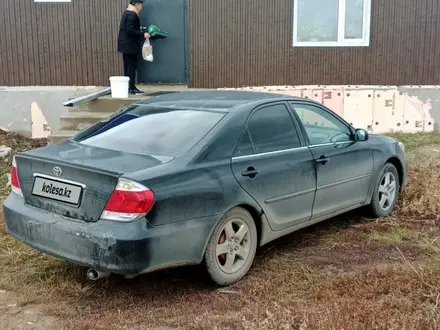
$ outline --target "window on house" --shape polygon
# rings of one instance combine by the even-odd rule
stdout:
[[[370,32],[371,0],[294,0],[294,36],[293,45],[298,47],[307,46],[334,46],[369,46]]]

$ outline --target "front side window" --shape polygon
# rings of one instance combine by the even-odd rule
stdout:
[[[371,6],[371,0],[294,0],[294,46],[312,46],[316,47],[323,46],[369,46],[370,32]]]
[[[304,127],[309,138],[311,145],[323,144],[328,143],[346,142],[351,140],[352,136],[350,129],[343,123],[329,112],[319,107],[306,104],[292,104],[292,105]]]
[[[253,113],[248,121],[246,129],[243,136],[236,149],[235,156],[241,156],[257,153],[263,153],[296,148],[301,146],[299,137],[287,108],[284,104],[278,104],[259,109]]]

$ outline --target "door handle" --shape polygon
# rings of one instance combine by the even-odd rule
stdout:
[[[250,178],[253,178],[261,172],[253,166],[251,166],[246,169],[248,170],[241,172],[242,176],[246,176]]]
[[[324,155],[321,155],[318,159],[314,160],[316,161],[316,163],[324,165],[329,161],[329,158]]]

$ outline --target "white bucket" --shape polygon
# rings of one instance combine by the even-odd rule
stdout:
[[[128,98],[129,81],[129,77],[121,76],[114,76],[109,78],[110,80],[111,92],[112,98],[118,98],[122,99],[124,98]]]

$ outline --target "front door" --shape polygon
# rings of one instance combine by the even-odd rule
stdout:
[[[314,200],[316,185],[315,165],[311,151],[299,140],[298,129],[293,120],[286,103],[273,103],[254,110],[247,122],[245,130],[232,159],[232,167],[234,175],[244,190],[255,199],[265,213],[273,230],[281,230],[306,221],[310,220]]]
[[[188,48],[187,27],[187,0],[149,0],[144,2],[144,8],[140,15],[141,27],[147,27],[151,24],[157,25],[162,31],[168,32],[168,38],[151,41],[153,49],[153,62],[147,62],[141,58],[140,61],[137,81],[142,84],[188,84],[188,59],[187,52]]]
[[[359,206],[367,200],[373,171],[373,158],[371,149],[366,141],[361,142],[355,141],[351,129],[329,110],[324,107],[308,103],[292,102],[291,104],[303,125],[309,140],[309,145],[316,163],[317,181],[317,188],[313,212],[313,219],[355,206]]]

